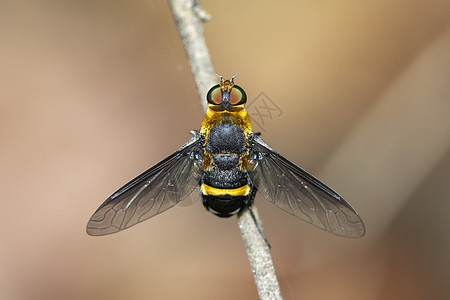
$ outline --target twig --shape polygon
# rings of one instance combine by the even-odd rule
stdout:
[[[269,248],[255,224],[248,209],[239,216],[238,223],[247,253],[255,279],[260,299],[282,299],[280,290]],[[260,225],[261,223],[257,210],[254,206],[253,208],[253,212]]]
[[[208,49],[204,40],[202,22],[207,20],[209,17],[206,12],[202,10],[196,1],[190,0],[168,0],[169,4],[182,41],[189,61],[196,85],[202,107],[206,112],[207,106],[205,99],[208,89],[217,83],[217,79],[213,71]]]
[[[196,0],[168,0],[173,15],[188,58],[197,88],[198,93],[204,110],[207,108],[205,98],[207,92],[209,88],[216,84],[217,79],[214,74],[210,59],[209,53],[204,40],[202,22],[209,19],[209,15],[201,9]],[[265,300],[282,299],[280,290],[269,249],[254,223],[250,213],[247,210],[239,216],[238,222],[241,233],[254,276],[260,299]],[[257,211],[253,208],[257,221],[261,223]]]

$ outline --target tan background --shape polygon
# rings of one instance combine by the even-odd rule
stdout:
[[[164,1],[5,1],[0,1],[0,234],[0,299],[14,300],[31,299],[258,299],[235,218],[222,220],[206,212],[200,204],[186,208],[176,208],[119,234],[98,238],[87,236],[85,228],[88,219],[101,202],[128,180],[177,149],[189,138],[188,129],[199,129],[202,114],[190,71],[167,5]],[[252,99],[262,91],[283,110],[282,116],[267,121],[263,137],[273,147],[335,188],[357,209],[367,225],[367,235],[362,239],[352,240],[332,236],[287,215],[260,197],[256,202],[262,216],[285,299],[443,299],[450,296],[450,216],[450,1],[387,0],[308,1],[205,1],[204,7],[214,18],[204,27],[215,70],[227,77],[240,72],[237,81]]]

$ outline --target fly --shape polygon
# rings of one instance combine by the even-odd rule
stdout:
[[[245,106],[247,99],[245,91],[239,86],[234,84],[234,78],[224,80],[220,75],[221,82],[210,89],[207,94],[208,109],[202,123],[201,131],[191,131],[193,137],[178,150],[126,184],[104,201],[88,221],[87,234],[97,236],[111,234],[128,228],[167,210],[181,202],[199,186],[202,204],[210,212],[220,217],[229,217],[251,208],[257,191],[279,208],[296,217],[333,234],[346,237],[362,237],[365,232],[364,224],[354,209],[338,194],[322,182],[275,151],[260,138],[258,134],[253,132]]]

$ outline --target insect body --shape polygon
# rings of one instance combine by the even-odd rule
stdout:
[[[203,171],[201,182],[201,188],[202,202],[209,211],[221,217],[228,217],[237,213],[243,209],[250,206],[252,201],[250,195],[252,187],[252,182],[248,173],[249,139],[252,133],[248,116],[244,107],[246,100],[245,92],[239,86],[233,86],[232,81],[224,81],[219,85],[212,87],[207,96],[209,108],[204,119],[200,133],[204,136],[203,150],[204,156]]]
[[[132,226],[162,212],[184,200],[195,188],[200,187],[202,203],[211,212],[220,217],[229,217],[251,207],[257,190],[278,207],[290,214],[336,235],[351,237],[360,237],[364,235],[365,229],[362,221],[354,209],[335,192],[320,181],[276,152],[256,134],[252,130],[245,106],[247,98],[245,91],[234,83],[234,77],[225,81],[221,76],[221,82],[210,89],[207,95],[208,107],[200,132],[192,131],[193,137],[177,151],[128,183],[113,194],[98,208],[89,221],[86,232],[91,235],[104,235],[114,233]]]

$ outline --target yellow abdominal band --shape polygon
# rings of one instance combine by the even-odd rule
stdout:
[[[245,185],[241,187],[233,189],[229,189],[215,188],[207,185],[203,183],[201,186],[201,190],[203,195],[219,196],[220,195],[241,196],[245,196],[249,194],[250,190],[250,189],[249,185]]]

